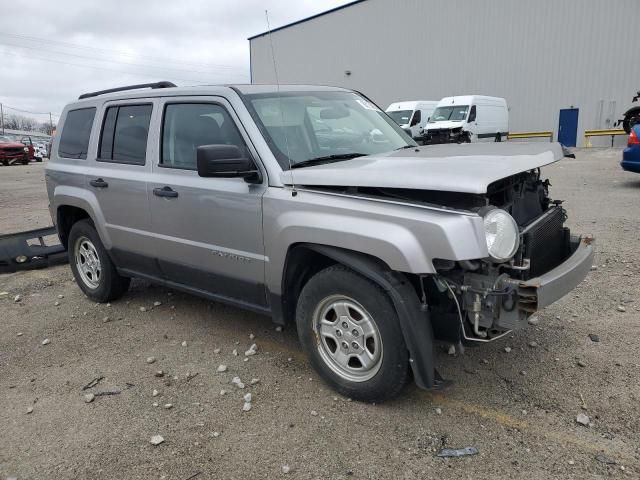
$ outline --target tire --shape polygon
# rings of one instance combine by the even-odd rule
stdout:
[[[9,166],[9,160],[5,159],[4,158],[2,162],[3,166]]]
[[[28,165],[29,163],[29,159],[28,157],[24,157],[22,161],[23,166],[24,165]]]
[[[41,157],[36,157],[36,162],[40,163],[43,162],[43,158]]]
[[[324,380],[338,392],[350,398],[367,402],[381,402],[397,396],[406,384],[409,377],[409,357],[396,312],[390,299],[378,285],[341,265],[334,265],[321,271],[311,278],[302,290],[297,303],[296,320],[300,341],[310,360],[311,364]],[[362,362],[360,358],[367,359],[368,366]]]
[[[499,133],[497,133],[495,138],[495,142],[501,142],[502,140],[501,134]]]
[[[70,265],[77,284],[91,300],[102,303],[118,299],[127,291],[130,283],[130,278],[120,276],[117,272],[115,267],[102,243],[98,234],[91,220],[84,219],[73,224],[69,234],[68,248]]]

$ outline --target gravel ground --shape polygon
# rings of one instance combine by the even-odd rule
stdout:
[[[640,359],[638,355],[640,256],[636,247],[640,207],[640,175],[621,172],[618,163],[621,151],[592,149],[544,170],[552,180],[552,197],[565,199],[573,230],[592,233],[597,237],[598,266],[576,291],[539,314],[540,324],[480,348],[467,349],[464,355],[449,356],[443,347],[436,360],[443,375],[456,382],[443,392],[428,393],[409,386],[399,399],[380,405],[363,404],[335,395],[311,369],[299,347],[293,327],[278,333],[268,318],[136,281],[125,298],[110,305],[96,305],[85,298],[74,283],[68,266],[0,276],[0,311],[0,479],[113,479],[316,478],[476,479],[493,478],[640,478]],[[0,233],[48,225],[42,164],[0,168]],[[452,459],[437,458],[435,454],[442,447],[478,447],[479,455]],[[575,421],[578,414],[587,414],[592,425],[584,427]],[[243,412],[244,394],[252,393],[251,411]],[[256,342],[257,354],[245,360],[244,351]],[[242,390],[230,382],[237,375],[246,385]],[[165,441],[155,447],[149,440],[159,434]],[[95,378],[103,378],[95,386],[82,390]],[[228,366],[226,372],[216,372],[220,364]],[[87,393],[96,395],[86,404]]]

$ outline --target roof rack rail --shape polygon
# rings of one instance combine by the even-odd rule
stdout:
[[[105,94],[118,92],[137,89],[148,88],[156,89],[163,88],[172,88],[177,86],[173,83],[168,81],[160,81],[158,82],[132,85],[109,89],[93,92],[86,93],[79,96],[78,99],[82,99],[89,98]]]

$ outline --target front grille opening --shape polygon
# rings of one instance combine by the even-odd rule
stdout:
[[[530,270],[525,274],[527,278],[532,278],[545,273],[562,263],[569,253],[570,230],[563,225],[566,218],[566,212],[560,207],[553,207],[541,217],[533,222],[525,230],[522,237],[522,258],[530,258]]]

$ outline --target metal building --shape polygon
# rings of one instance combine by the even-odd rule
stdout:
[[[507,98],[510,110],[510,132],[552,130],[564,143],[581,145],[585,129],[611,128],[629,106],[633,95],[640,89],[640,55],[635,39],[640,23],[640,3],[636,0],[492,0],[488,2],[473,0],[360,0],[273,30],[270,38],[266,32],[250,38],[251,78],[253,83],[275,83],[272,41],[279,82],[338,85],[362,91],[382,107],[399,100],[438,100],[447,95],[480,94]],[[606,145],[611,140],[602,138],[599,144]],[[618,144],[626,140],[619,136]]]

